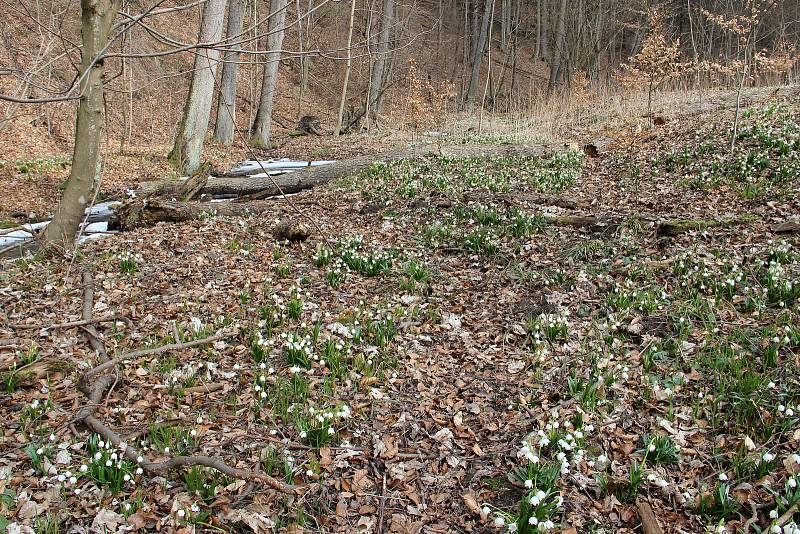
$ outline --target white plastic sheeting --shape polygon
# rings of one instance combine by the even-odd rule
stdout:
[[[251,175],[251,173],[260,173],[253,176],[265,176],[264,169],[272,175],[272,171],[290,171],[300,169],[311,166],[321,166],[334,163],[334,160],[305,161],[301,160],[293,160],[286,157],[281,159],[273,159],[260,161],[248,160],[240,163],[231,169],[230,173],[244,174]]]

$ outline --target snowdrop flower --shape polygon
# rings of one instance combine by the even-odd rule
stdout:
[[[787,482],[788,486],[793,489],[797,487],[798,484],[796,479],[794,478],[790,478]]]
[[[545,520],[544,526],[545,530],[549,530],[554,528],[554,524],[551,520],[547,520],[546,522]]]
[[[81,464],[80,470],[83,474],[84,473],[88,471],[88,466],[84,464],[82,466]]]
[[[531,489],[533,486],[533,481],[529,479],[527,480],[525,480],[524,484],[527,489]]]
[[[135,474],[138,475],[142,475],[143,473],[143,469],[140,467],[136,469]]]
[[[513,523],[512,523],[508,525],[508,531],[509,533],[513,533],[517,531],[517,525]]]
[[[142,463],[144,460],[142,456],[140,455],[139,457],[138,455],[136,459],[137,463]]]
[[[794,410],[791,408],[786,409],[786,412],[785,412],[788,417],[792,417],[794,414]]]
[[[497,516],[494,520],[494,524],[497,526],[504,526],[505,524],[505,518],[502,516]]]
[[[484,506],[482,509],[482,512],[487,515],[489,514],[491,510],[490,509],[488,506]]]
[[[40,447],[36,451],[37,455],[42,455],[44,453],[44,449]]]
[[[536,495],[530,497],[529,502],[532,506],[537,507],[541,503],[541,499]]]
[[[769,462],[773,461],[775,459],[775,455],[768,452],[767,452],[763,454],[762,459],[763,461],[768,463]]]
[[[58,475],[57,479],[58,481],[63,483],[66,479],[65,475],[61,474],[62,475]]]
[[[180,519],[181,518],[185,517],[186,513],[185,510],[181,509],[177,511],[177,515]]]
[[[108,467],[112,466],[112,464],[113,464],[111,460],[110,459],[106,461],[105,464]]]
[[[531,516],[528,520],[529,525],[535,526],[537,525],[539,521],[537,520],[539,519],[534,516]]]
[[[656,446],[652,443],[648,446],[648,451],[651,452],[655,451],[656,450]]]
[[[724,472],[719,474],[718,479],[723,482],[727,481],[728,480],[728,476]]]
[[[775,509],[774,509],[769,512],[769,517],[772,519],[777,519],[779,515],[777,510]]]
[[[773,525],[770,530],[770,532],[778,534],[781,534],[782,530],[782,528],[778,525]]]
[[[123,479],[125,482],[129,482],[131,480],[131,476],[130,475],[126,473],[123,478]]]

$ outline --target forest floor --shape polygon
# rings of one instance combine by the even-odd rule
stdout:
[[[209,216],[201,221],[136,230],[87,244],[71,264],[32,258],[4,264],[0,277],[0,365],[4,371],[0,410],[5,421],[0,447],[0,530],[19,532],[223,531],[354,532],[694,532],[791,530],[800,517],[800,241],[796,234],[778,234],[775,227],[800,214],[800,99],[748,108],[731,152],[732,112],[694,115],[645,128],[612,132],[611,147],[594,159],[572,150],[548,159],[428,159],[376,165],[357,176],[274,203],[274,212],[243,220]],[[228,464],[299,487],[299,495],[290,495],[198,466],[152,476],[74,419],[87,400],[78,389],[80,377],[99,361],[90,340],[100,340],[112,358],[143,350],[119,365],[110,390],[94,408],[97,416],[149,461],[199,454],[218,456]],[[276,221],[300,216],[316,229],[304,244],[276,243],[270,233]],[[83,318],[88,284],[97,336],[65,323]],[[564,225],[567,214],[598,217],[585,227]],[[558,196],[569,209],[542,205],[541,195]],[[673,233],[663,222],[686,219],[696,222]],[[156,348],[175,343],[192,345],[156,353]],[[190,344],[217,334],[209,344]]]

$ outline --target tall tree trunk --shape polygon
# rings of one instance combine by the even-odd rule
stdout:
[[[550,0],[540,0],[540,4],[541,10],[539,19],[541,35],[541,43],[539,59],[544,60],[550,56],[550,19],[551,19],[549,6]]]
[[[552,92],[556,86],[563,66],[565,35],[565,24],[567,0],[561,0],[561,2],[557,18],[557,24],[555,36],[555,45],[553,48],[553,54],[551,59],[549,80],[548,87],[548,92]]]
[[[202,149],[209,123],[213,101],[216,72],[220,57],[220,52],[212,48],[201,48],[196,51],[193,72],[188,95],[173,147],[168,157],[181,173],[189,175],[199,168]],[[204,8],[198,42],[203,43],[217,43],[222,37],[226,0],[208,0]]]
[[[337,121],[337,126],[334,132],[334,136],[338,137],[342,131],[343,119],[347,96],[347,92],[352,66],[352,39],[354,26],[355,14],[356,0],[351,0],[351,9],[349,21],[349,26],[347,48],[348,58],[347,56],[346,70],[342,88],[341,97]]]
[[[225,53],[221,80],[220,95],[218,100],[214,139],[226,145],[230,145],[234,142],[236,105],[236,85],[240,44],[230,44],[231,51]],[[244,14],[244,0],[230,0],[228,11],[228,19],[226,33],[226,38],[240,41],[239,35],[242,31]]]
[[[381,97],[386,79],[386,71],[387,57],[389,52],[391,37],[391,30],[394,23],[395,0],[384,0],[381,21],[381,28],[377,53],[375,59],[372,70],[367,104],[366,109],[370,110],[370,116],[376,118],[379,112]],[[368,124],[373,121],[367,116]]]
[[[266,62],[264,69],[260,100],[259,106],[254,123],[251,129],[250,143],[255,146],[270,147],[270,133],[274,96],[276,88],[282,47],[283,43],[286,12],[288,0],[270,0],[269,34],[267,42],[268,52],[264,57]]]
[[[299,62],[300,80],[298,86],[297,118],[298,122],[303,115],[303,98],[306,92],[308,80],[308,59],[305,54],[304,48],[305,48],[303,28],[303,18],[300,0],[296,0],[295,6],[297,19],[298,43],[299,51],[300,55]]]
[[[73,249],[76,234],[87,207],[91,203],[100,178],[102,162],[100,152],[100,146],[104,121],[103,74],[103,60],[92,64],[107,44],[111,26],[120,5],[120,0],[81,0],[81,35],[82,41],[80,74],[88,73],[80,84],[81,96],[78,104],[72,166],[65,190],[52,221],[45,229],[43,240],[45,247],[56,247],[66,250]]]
[[[473,105],[475,99],[479,81],[480,69],[481,62],[486,44],[489,27],[494,5],[494,0],[485,0],[485,7],[481,26],[476,45],[470,80],[466,97],[466,102],[467,106]]]

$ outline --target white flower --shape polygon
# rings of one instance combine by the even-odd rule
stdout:
[[[80,471],[84,473],[88,471],[88,466],[84,464],[80,466]]]
[[[777,510],[775,509],[774,509],[769,512],[769,517],[772,519],[777,519],[779,515]]]
[[[540,505],[541,499],[540,499],[535,495],[529,499],[529,503],[535,507]]]
[[[778,525],[773,525],[770,530],[770,532],[778,534],[781,534],[782,530],[782,528]]]
[[[512,523],[508,525],[508,532],[513,533],[517,531],[517,525],[513,523]]]
[[[793,489],[797,487],[797,480],[794,478],[790,478],[787,482],[788,486]]]
[[[527,480],[525,480],[524,484],[527,489],[531,489],[533,486],[533,481],[529,479]]]
[[[656,447],[652,442],[648,447],[649,452],[652,452],[656,450]]]
[[[177,515],[180,519],[181,518],[185,517],[186,513],[185,510],[181,509],[177,511]]]
[[[505,524],[505,518],[502,516],[497,516],[494,520],[494,524],[497,526],[504,526]]]
[[[484,506],[482,509],[483,514],[484,514],[488,515],[490,512],[491,511],[489,507],[488,506]]]
[[[140,467],[136,469],[135,474],[137,475],[141,475],[143,473],[143,469]]]
[[[767,452],[763,454],[762,459],[763,461],[768,463],[769,462],[773,461],[775,458],[776,457],[772,454],[768,452]]]
[[[723,482],[729,480],[725,472],[719,474],[718,479]]]
[[[538,524],[538,518],[534,517],[536,516],[531,516],[528,520],[528,522],[529,524],[534,526]]]

